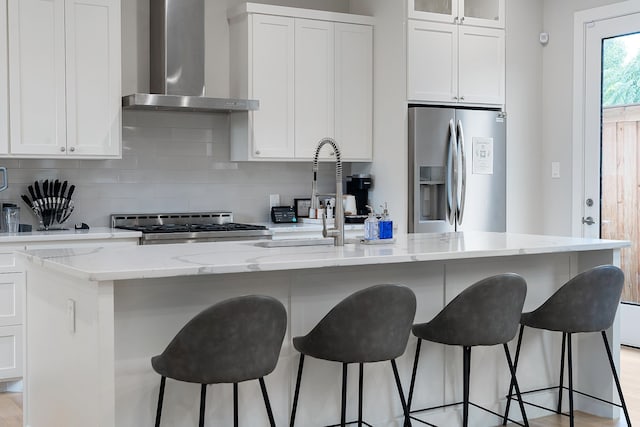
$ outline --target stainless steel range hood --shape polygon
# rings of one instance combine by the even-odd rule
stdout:
[[[129,109],[174,111],[224,112],[257,110],[259,106],[258,100],[225,99],[205,97],[204,74],[204,0],[150,0],[150,94],[134,94],[122,97],[122,108]]]

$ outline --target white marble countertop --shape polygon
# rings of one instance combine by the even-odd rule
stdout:
[[[107,239],[132,238],[139,238],[142,234],[136,231],[122,230],[103,227],[97,227],[86,230],[77,230],[73,229],[65,230],[34,231],[30,232],[10,233],[0,233],[0,244],[18,244],[32,242],[78,240]]]
[[[33,250],[17,254],[29,263],[36,263],[80,278],[97,281],[152,278],[230,273],[287,270],[313,268],[427,261],[581,251],[600,250],[622,248],[630,245],[629,241],[618,241],[551,236],[475,232],[471,233],[445,233],[398,235],[394,243],[374,245],[348,244],[342,247],[324,246],[311,246],[268,248],[257,246],[255,241],[154,245],[120,248]]]

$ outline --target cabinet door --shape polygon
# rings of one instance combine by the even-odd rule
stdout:
[[[409,18],[420,19],[450,23],[454,23],[459,15],[458,0],[408,0],[408,14]]]
[[[8,22],[10,81],[9,86],[10,90],[9,105],[11,113],[10,128],[10,151],[14,154],[63,154],[66,147],[65,69],[64,6],[64,0],[8,0]]]
[[[373,30],[371,26],[335,23],[335,74],[336,78],[335,123],[335,137],[342,150],[344,160],[372,160],[372,126],[373,104],[372,100],[373,84]]]
[[[260,107],[258,111],[248,113],[252,116],[252,149],[254,158],[293,158],[294,154],[294,19],[292,18],[255,14],[252,18],[250,42],[251,62],[249,66],[251,76],[249,80],[253,86],[249,88],[249,98],[260,100]]]
[[[459,93],[460,101],[466,103],[503,104],[505,97],[504,91],[505,85],[505,41],[504,30],[464,26],[460,26],[459,55]]]
[[[0,0],[0,155],[8,153],[9,146],[8,143],[9,136],[8,107],[8,68],[7,23],[7,0]]]
[[[460,0],[459,15],[459,20],[465,25],[469,25],[500,28],[504,28],[505,22],[505,0]]]
[[[334,23],[330,22],[302,19],[295,19],[295,158],[313,158],[317,144],[323,137],[334,137],[334,102],[335,97],[334,52]],[[321,156],[326,158],[330,153],[330,149],[323,149]]]
[[[24,283],[24,273],[5,273],[0,275],[0,326],[5,326],[18,325],[23,323],[23,305]]]
[[[23,325],[17,325],[15,326],[8,326],[0,327],[0,380],[18,378],[23,375],[22,363],[23,357]]]
[[[408,20],[407,59],[407,96],[409,100],[422,101],[451,102],[457,102],[458,84],[457,78],[458,62],[457,48],[458,44],[458,26],[453,24],[446,24]]]
[[[67,149],[69,154],[84,155],[119,156],[121,144],[121,96],[120,77],[121,73],[120,20],[120,0],[66,0],[66,74],[67,96]]]

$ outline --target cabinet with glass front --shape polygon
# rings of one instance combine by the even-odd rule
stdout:
[[[408,12],[409,18],[434,21],[480,26],[498,28],[504,28],[505,12],[505,0],[408,0]]]

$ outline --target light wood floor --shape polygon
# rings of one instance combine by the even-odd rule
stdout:
[[[621,382],[632,422],[640,422],[640,350],[623,347],[621,353]],[[22,427],[22,395],[18,393],[0,393],[0,427]],[[625,420],[607,420],[576,412],[576,426],[585,427],[627,427]],[[530,421],[530,427],[562,427],[569,426],[568,417],[554,415]]]

